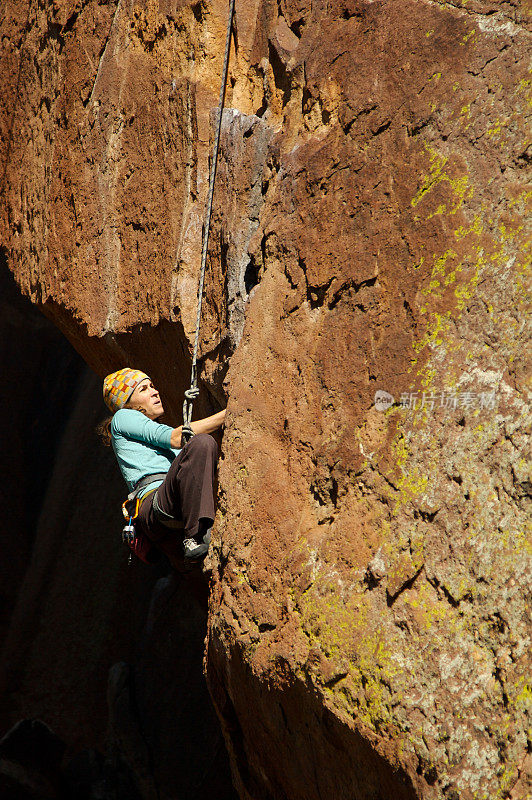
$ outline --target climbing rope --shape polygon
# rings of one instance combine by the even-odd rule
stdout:
[[[192,362],[190,388],[185,391],[185,398],[183,406],[182,447],[186,444],[193,435],[191,424],[193,402],[200,392],[197,383],[197,358],[204,280],[207,258],[214,188],[220,142],[220,135],[227,79],[233,16],[234,12],[235,0],[230,0],[225,49],[225,54],[222,73],[215,131],[215,139],[213,149],[213,155],[210,172],[209,188],[204,227],[204,231],[199,284],[198,291],[198,301],[195,338]]]

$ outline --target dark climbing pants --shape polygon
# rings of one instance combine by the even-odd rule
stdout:
[[[162,524],[155,516],[152,504],[154,495],[149,495],[141,504],[136,524],[155,545],[170,556],[175,554],[183,538],[193,538],[198,532],[199,520],[203,518],[213,521],[215,516],[214,489],[218,446],[215,440],[210,434],[203,433],[194,435],[171,464],[165,479],[156,492],[159,509],[174,518],[183,521],[183,528],[175,529]]]

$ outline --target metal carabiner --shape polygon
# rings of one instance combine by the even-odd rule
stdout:
[[[132,502],[129,498],[123,502],[122,507],[122,512],[125,520],[134,520],[137,518],[140,504],[139,498],[135,498],[134,501],[135,502],[134,513],[128,509],[128,504]]]

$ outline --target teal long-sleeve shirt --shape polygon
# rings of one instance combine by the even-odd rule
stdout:
[[[174,459],[182,451],[171,447],[171,435],[173,430],[170,426],[159,423],[148,418],[139,411],[132,409],[121,409],[113,415],[111,426],[111,442],[122,474],[130,492],[140,479],[151,474],[167,472]],[[143,497],[149,490],[163,482],[159,479],[143,488],[138,497]]]

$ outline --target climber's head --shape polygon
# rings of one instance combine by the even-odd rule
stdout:
[[[132,408],[140,411],[151,419],[155,419],[165,412],[158,392],[155,388],[150,378],[143,372],[127,367],[109,375],[104,379],[103,388],[103,395],[105,403],[113,413],[122,408]]]
[[[126,405],[127,408],[132,408],[140,411],[152,420],[156,419],[164,413],[164,409],[158,391],[153,385],[151,379],[147,378],[139,383],[135,388]]]

